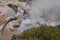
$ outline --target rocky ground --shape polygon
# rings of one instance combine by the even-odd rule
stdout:
[[[26,2],[20,2],[18,0],[15,1],[15,0],[10,1],[10,0],[0,0],[0,40],[11,40],[11,36],[15,33],[16,34],[17,32],[17,28],[20,27],[21,19],[20,20],[21,16],[23,16],[23,13],[24,13],[24,9],[26,9],[27,8],[27,3]],[[14,17],[16,17],[15,20]],[[19,10],[17,11],[17,10]],[[16,19],[16,18],[18,18]],[[17,8],[18,7],[18,8]],[[25,7],[26,7],[26,8]],[[19,11],[19,12],[18,11]],[[19,14],[20,13],[20,14]],[[12,19],[13,18],[13,19]],[[16,31],[16,32],[15,32]]]
[[[11,36],[16,34],[19,33],[20,33],[29,28],[34,27],[41,26],[39,25],[44,24],[50,26],[60,25],[60,1],[58,0],[59,1],[55,0],[51,1],[53,0],[33,0],[31,3],[31,0],[27,1],[28,0],[24,1],[26,0],[0,0],[0,40],[11,40]]]

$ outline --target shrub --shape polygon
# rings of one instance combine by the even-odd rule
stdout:
[[[52,26],[41,25],[40,27],[34,28],[33,28],[26,30],[20,34],[13,37],[11,38],[14,40],[18,40],[16,39],[23,40],[60,40],[60,29],[56,27],[59,27],[57,26],[54,27]],[[17,38],[14,38],[15,37]]]

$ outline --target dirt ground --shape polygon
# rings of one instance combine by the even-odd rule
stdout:
[[[3,31],[2,34],[2,40],[11,40],[12,33],[11,32],[9,25],[7,25]]]

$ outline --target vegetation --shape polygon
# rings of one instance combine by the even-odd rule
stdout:
[[[34,27],[30,29],[26,30],[20,34],[18,35],[14,35],[12,38],[12,40],[60,40],[60,25],[54,26],[56,27],[51,26],[41,25],[40,27],[34,28]]]

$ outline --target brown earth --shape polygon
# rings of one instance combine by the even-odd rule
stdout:
[[[9,25],[7,25],[4,29],[2,35],[2,40],[11,40],[11,35],[12,37],[11,31]]]
[[[0,11],[0,25],[4,22],[7,17],[4,13]],[[2,3],[0,3],[0,7],[4,7],[7,6]]]
[[[0,2],[0,7],[5,7],[5,4],[1,3]]]
[[[2,15],[1,17],[0,15],[0,25],[2,25],[7,17],[6,15]]]

